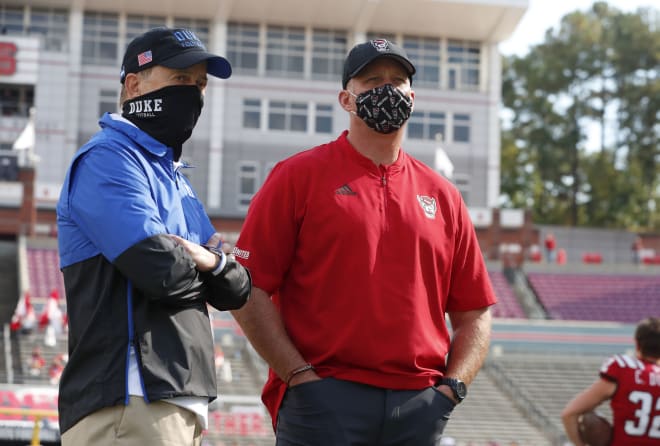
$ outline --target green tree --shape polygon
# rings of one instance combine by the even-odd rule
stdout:
[[[660,33],[657,10],[641,10],[635,13],[623,13],[597,1],[588,12],[576,12],[566,15],[557,28],[548,30],[544,42],[532,48],[525,57],[511,57],[504,60],[502,98],[511,118],[502,133],[502,205],[531,208],[535,221],[542,223],[613,227],[635,229],[658,229],[657,207],[660,202],[660,155],[658,143],[660,131],[660,81],[658,77],[660,54]],[[586,151],[586,128],[595,125],[600,127],[601,145],[594,151]]]

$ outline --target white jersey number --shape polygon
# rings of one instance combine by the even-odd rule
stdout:
[[[655,403],[655,411],[659,413],[652,417],[651,413],[653,410],[653,397],[649,392],[634,391],[629,394],[629,401],[640,407],[635,411],[636,420],[626,420],[624,427],[625,432],[631,436],[644,436],[648,432],[648,437],[653,438],[660,438],[660,396]]]

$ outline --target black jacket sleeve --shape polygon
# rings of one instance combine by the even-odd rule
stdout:
[[[231,256],[227,257],[227,262],[220,274],[200,273],[192,259],[183,248],[177,245],[167,235],[155,235],[135,244],[121,254],[115,259],[114,264],[124,276],[131,280],[134,286],[150,299],[158,300],[167,305],[184,306],[203,298],[212,306],[221,311],[239,309],[247,302],[251,291],[251,278],[249,272]]]
[[[204,280],[208,287],[207,302],[216,309],[222,311],[239,309],[248,301],[251,290],[251,277],[248,270],[236,261],[232,256],[228,256],[226,265],[220,273],[214,276],[212,273],[202,273]]]
[[[125,277],[132,281],[134,287],[141,291],[148,298],[154,300],[160,300],[163,304],[184,306],[192,302],[203,298],[205,293],[204,281],[191,258],[182,247],[178,246],[167,235],[155,235],[139,242],[129,248],[117,257],[113,263]]]

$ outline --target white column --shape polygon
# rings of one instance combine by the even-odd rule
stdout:
[[[500,155],[501,151],[500,130],[500,117],[499,113],[500,109],[501,91],[501,56],[500,56],[497,43],[492,43],[488,45],[489,51],[487,56],[489,69],[488,76],[489,85],[488,90],[488,126],[487,149],[487,194],[486,206],[489,208],[497,208],[500,192]]]
[[[69,152],[64,154],[70,159],[78,147],[78,137],[80,125],[80,104],[82,69],[83,12],[82,5],[75,1],[71,8],[69,19],[69,56],[68,71],[69,75],[68,86],[68,103],[66,107],[67,113],[65,121],[65,126],[66,134],[65,145]]]
[[[222,187],[223,155],[224,125],[224,111],[226,84],[226,80],[216,80],[209,88],[205,99],[209,102],[210,119],[209,142],[209,156],[207,182],[208,189],[207,202],[207,208],[212,209],[221,207]],[[212,25],[209,49],[211,53],[226,56],[227,26],[226,21],[215,20]]]

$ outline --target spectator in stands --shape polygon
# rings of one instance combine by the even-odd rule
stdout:
[[[19,301],[11,320],[10,327],[12,331],[19,331],[23,333],[31,333],[37,322],[36,314],[31,301],[30,291],[25,291],[22,298]]]
[[[227,59],[208,53],[192,30],[157,28],[138,36],[127,47],[120,76],[122,114],[105,114],[100,121],[101,130],[77,152],[66,175],[57,208],[60,263],[64,275],[69,322],[69,361],[61,377],[59,396],[59,417],[63,445],[116,445],[119,437],[124,444],[173,445],[198,445],[208,417],[208,403],[216,398],[217,388],[214,364],[214,348],[207,303],[222,311],[241,307],[249,297],[250,283],[248,271],[218,249],[219,237],[182,170],[182,144],[189,138],[201,112],[208,74],[228,79],[232,71]]]
[[[453,408],[465,397],[466,387],[475,377],[488,350],[491,325],[490,305],[496,302],[471,220],[460,193],[449,181],[400,149],[415,96],[411,84],[415,68],[403,50],[389,41],[378,39],[355,45],[345,60],[342,90],[338,94],[339,105],[349,114],[350,126],[337,140],[298,154],[276,165],[251,204],[234,253],[252,272],[256,289],[246,307],[233,313],[252,344],[272,368],[262,396],[274,423],[278,445],[436,445]],[[444,315],[448,313],[454,331],[451,337]]]
[[[594,410],[602,403],[609,400],[613,415],[613,434],[610,446],[657,446],[659,442],[660,396],[660,323],[660,317],[651,317],[641,321],[637,326],[634,334],[636,350],[635,358],[625,355],[616,355],[606,360],[600,370],[600,378],[579,394],[567,404],[562,413],[562,420],[569,439],[577,446],[585,446],[578,433],[578,419],[581,414]]]
[[[59,354],[54,357],[52,362],[49,368],[49,377],[51,385],[58,385],[60,381],[62,373],[64,369],[66,362],[64,354]]]
[[[546,255],[546,261],[549,263],[554,263],[556,258],[556,240],[554,234],[550,231],[546,236],[544,242],[545,249]]]
[[[39,346],[35,346],[31,354],[30,360],[28,364],[28,371],[30,375],[35,377],[40,376],[44,367],[46,362],[41,353],[41,350]]]
[[[64,317],[60,307],[59,298],[59,293],[57,289],[52,289],[42,313],[39,318],[39,328],[45,330],[44,344],[50,347],[54,347],[57,342],[57,337],[63,332],[63,321]]]

